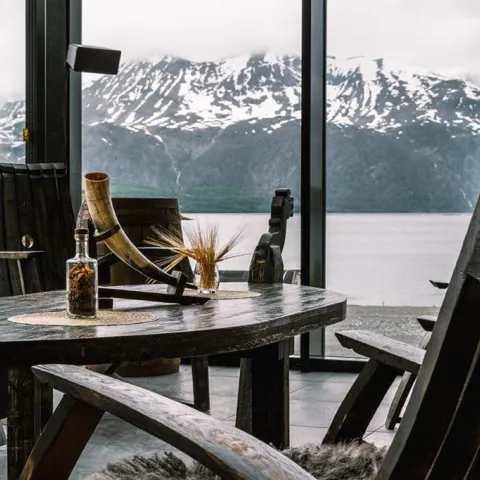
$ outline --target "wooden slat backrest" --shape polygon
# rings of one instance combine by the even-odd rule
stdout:
[[[21,249],[21,245],[19,231],[17,205],[17,198],[16,194],[14,170],[13,165],[2,165],[2,179],[3,193],[4,215],[4,223],[5,245],[6,250],[11,251],[17,251]],[[8,262],[8,266],[11,294],[16,295],[22,294],[22,284],[19,270],[15,262]]]
[[[478,387],[479,379],[478,353],[480,337],[480,199],[476,207],[456,266],[437,320],[422,366],[401,424],[378,475],[377,479],[434,478],[464,478],[458,471],[461,467],[457,462],[457,455],[463,447],[463,434],[458,427],[467,424],[466,417],[475,414],[471,399],[472,387]],[[478,449],[480,423],[477,411],[468,433],[468,451],[463,452],[463,464],[473,461],[472,453]],[[444,464],[447,456],[454,465],[455,475],[428,477],[430,471],[439,473],[435,464],[436,457],[439,466]],[[452,430],[448,429],[453,418]],[[454,414],[458,407],[458,413],[455,419]],[[465,387],[465,395],[460,402]]]
[[[7,261],[3,260],[0,260],[0,296],[9,296],[12,294],[9,277],[8,266]],[[3,181],[0,173],[0,250],[6,250],[5,233],[5,223],[4,208]]]
[[[75,217],[71,201],[68,176],[65,164],[54,163],[56,182],[57,184],[58,200],[61,230],[63,234],[61,236],[61,258],[69,258],[74,254],[75,244],[73,234],[75,227]],[[65,265],[64,263],[62,266],[64,271]]]
[[[22,237],[29,236],[34,242],[32,249],[45,251],[41,256],[22,263],[24,288],[26,293],[30,293],[65,288],[65,260],[74,255],[74,244],[73,240],[74,220],[65,165],[61,164],[41,164],[27,165],[1,163],[0,168],[0,251],[12,250],[16,251],[26,249],[22,242]],[[16,260],[0,260],[0,296],[18,295],[22,293],[22,285]],[[5,369],[0,369],[0,419],[5,415],[7,382]]]
[[[29,171],[27,165],[14,165],[16,203],[18,223],[18,239],[19,249],[23,248],[21,238],[33,238],[35,221],[35,215],[29,177]],[[23,277],[26,293],[32,293],[44,290],[39,261],[36,257],[23,264]]]
[[[51,278],[54,283],[53,289],[62,288],[64,284],[64,279],[65,275],[64,271],[66,258],[62,259],[64,263],[60,269],[59,253],[61,250],[61,242],[60,237],[63,233],[60,223],[59,205],[54,168],[52,164],[41,164],[41,189],[40,193],[45,196],[45,211],[40,211],[35,214],[41,216],[44,223],[44,230],[45,236],[38,239],[40,248],[46,252],[46,255],[49,259],[50,272]]]
[[[44,163],[30,165],[0,164],[1,182],[0,209],[0,250],[23,250],[27,248],[22,244],[22,237],[27,236],[33,240],[33,249],[45,251],[40,257],[24,264],[24,276],[25,289],[27,293],[39,291],[60,289],[65,287],[65,260],[74,254],[73,230],[74,226],[74,217],[68,187],[68,178],[65,165]],[[0,296],[22,294],[22,287],[18,267],[15,262],[1,260],[0,265]]]

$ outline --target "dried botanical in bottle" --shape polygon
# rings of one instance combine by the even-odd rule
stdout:
[[[98,307],[98,267],[97,260],[88,256],[88,229],[75,229],[76,251],[76,256],[66,261],[67,281],[67,312],[70,317],[77,318],[93,318],[96,316]]]

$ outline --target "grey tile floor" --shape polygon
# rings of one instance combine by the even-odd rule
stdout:
[[[290,414],[291,424],[291,446],[297,446],[308,443],[321,441],[339,405],[355,378],[355,374],[321,372],[301,373],[297,371],[290,371],[291,408]],[[105,467],[109,463],[137,454],[149,454],[159,450],[172,449],[168,445],[110,415],[105,415],[79,461],[70,479],[78,480]],[[239,372],[238,368],[211,367],[211,415],[233,424],[235,420],[236,400]],[[157,392],[169,393],[178,397],[191,399],[193,390],[191,372],[189,366],[181,366],[180,373],[166,376],[131,379],[132,383]],[[398,382],[397,381],[376,413],[368,429],[365,439],[378,446],[389,445],[393,437],[393,433],[385,429],[384,423],[388,408]],[[0,447],[0,479],[6,479],[6,468],[5,447]],[[55,394],[55,401],[59,401],[61,395]]]

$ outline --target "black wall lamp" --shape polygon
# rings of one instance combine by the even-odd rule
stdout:
[[[66,62],[72,70],[78,72],[104,74],[111,74],[116,75],[118,72],[121,54],[121,51],[109,49],[101,47],[81,45],[77,44],[70,44],[68,48]]]

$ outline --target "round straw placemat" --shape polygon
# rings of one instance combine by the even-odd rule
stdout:
[[[223,290],[218,290],[214,293],[201,293],[198,291],[188,292],[189,297],[191,295],[195,296],[204,297],[216,300],[228,300],[250,298],[260,296],[260,293],[251,291],[245,291]]]
[[[47,312],[19,315],[11,317],[8,320],[15,323],[34,325],[53,326],[104,326],[125,325],[152,322],[156,317],[147,313],[126,311],[104,310],[98,311],[97,318],[92,319],[70,318],[65,311],[55,312]]]

